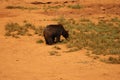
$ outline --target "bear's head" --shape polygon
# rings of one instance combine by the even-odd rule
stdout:
[[[63,31],[63,33],[62,34],[65,39],[67,39],[69,36],[68,31]]]

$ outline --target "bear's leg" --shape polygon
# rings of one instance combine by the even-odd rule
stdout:
[[[55,42],[55,37],[52,37],[52,40],[54,44]]]
[[[46,44],[50,45],[53,44],[52,38],[46,38],[45,36],[45,40]]]
[[[56,42],[60,42],[60,36],[57,36],[56,38]]]
[[[52,38],[50,38],[46,41],[48,41],[48,45],[52,45],[54,42]]]
[[[48,44],[48,40],[45,36],[44,38],[47,45]]]

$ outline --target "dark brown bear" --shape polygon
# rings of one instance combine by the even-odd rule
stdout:
[[[67,39],[69,35],[68,33],[69,32],[65,30],[63,26],[64,25],[58,24],[55,24],[51,25],[47,25],[43,32],[44,37],[46,42],[46,44],[51,45],[55,43],[60,42],[60,38],[61,34],[65,39]]]

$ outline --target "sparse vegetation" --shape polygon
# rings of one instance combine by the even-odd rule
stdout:
[[[57,50],[61,50],[62,49],[58,46],[54,46],[53,48]]]
[[[64,51],[68,53],[69,52],[74,52],[80,50],[77,48],[72,48],[67,51]]]
[[[77,9],[81,9],[83,7],[79,4],[74,4],[76,5],[68,5],[68,8]]]
[[[117,17],[113,18],[110,20],[113,22],[120,22],[120,19]]]
[[[49,10],[56,10],[61,8],[65,6],[60,5],[54,6],[48,6],[44,5],[43,8],[44,12],[47,12]]]
[[[17,38],[19,38],[21,36],[32,36],[34,34],[38,34],[40,37],[42,34],[42,30],[44,29],[40,26],[41,27],[36,27],[32,24],[27,22],[24,22],[23,25],[19,25],[18,23],[10,23],[6,24],[5,29],[6,31],[5,36],[11,36]]]
[[[76,48],[81,49],[83,49],[84,48],[88,50],[92,51],[92,53],[99,55],[101,54],[105,55],[110,54],[116,54],[120,55],[120,48],[119,50],[120,44],[119,44],[120,42],[120,24],[119,19],[114,19],[116,20],[111,19],[115,22],[113,23],[117,25],[112,25],[111,20],[107,21],[109,22],[105,22],[104,20],[101,20],[97,23],[99,24],[94,24],[94,23],[87,19],[82,19],[82,22],[81,19],[79,23],[75,22],[75,20],[71,19],[60,18],[59,20],[58,18],[58,22],[64,24],[65,28],[69,30],[70,37],[70,41],[67,43],[67,47],[70,48],[78,47]]]
[[[48,6],[48,9],[59,9],[63,7],[64,6],[58,5],[56,6]]]
[[[62,55],[57,52],[59,51],[51,51],[48,53],[52,56],[55,55],[56,56],[60,56]]]
[[[107,63],[116,64],[120,64],[120,56],[118,57],[110,57],[107,59],[103,59],[100,61]]]
[[[36,10],[40,8],[34,7],[30,7],[18,6],[7,6],[6,9],[16,9],[29,10]]]
[[[41,40],[36,41],[36,43],[43,43],[44,41],[40,39]]]
[[[103,80],[120,80],[120,69],[119,71],[120,65],[120,0],[0,0],[1,5],[0,6],[0,64],[0,80],[96,80],[94,79]],[[44,30],[47,25],[57,24],[57,22],[63,25],[65,29],[69,34],[69,38],[65,39],[61,34],[60,42],[57,42],[57,38],[55,38],[55,43],[51,45],[47,45],[43,33]],[[48,33],[49,35],[49,30]],[[47,40],[50,41],[52,40]]]
[[[81,22],[90,22],[90,20],[85,18],[80,19]]]
[[[43,35],[43,28],[44,27],[40,26],[36,28],[35,29],[35,34],[39,34],[37,35],[41,36]]]

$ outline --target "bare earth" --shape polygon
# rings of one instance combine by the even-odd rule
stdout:
[[[59,54],[58,56],[51,56],[48,52],[55,50],[52,48],[56,45],[49,46],[44,43],[40,44],[38,44],[35,42],[41,38],[42,40],[43,38],[44,37],[34,36],[24,36],[20,38],[16,39],[11,37],[8,37],[4,36],[5,32],[5,26],[7,23],[14,22],[21,24],[26,20],[31,23],[37,26],[40,25],[45,26],[48,24],[57,23],[51,19],[58,18],[63,15],[66,18],[71,18],[78,19],[85,17],[85,18],[89,18],[94,21],[96,21],[96,19],[104,17],[108,18],[113,17],[120,17],[120,0],[73,0],[76,2],[72,2],[72,0],[65,0],[68,1],[62,0],[0,0],[0,80],[120,80],[120,65],[118,64],[107,64],[100,61],[87,56],[86,55],[86,50],[81,50],[76,52],[68,53],[65,52],[67,49],[65,45],[63,44],[55,44],[61,48],[61,50],[58,50]],[[85,8],[77,10],[66,8],[68,7],[58,9],[57,11],[55,10],[51,10],[45,11],[41,8],[45,5],[53,6],[54,5],[63,5],[61,4],[67,5],[76,4],[80,4],[84,6],[85,6]],[[15,6],[36,7],[40,9],[32,10],[10,9],[8,9],[4,8],[11,5]],[[31,2],[33,2],[36,1],[42,2],[45,4],[31,4]],[[47,2],[52,2],[48,5]]]

